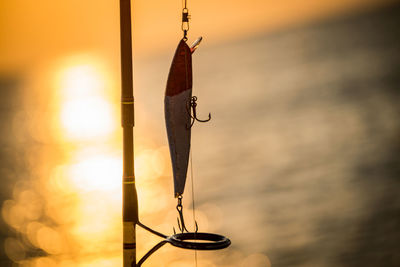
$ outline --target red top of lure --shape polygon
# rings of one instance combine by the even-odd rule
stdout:
[[[166,90],[165,95],[169,96],[173,96],[181,93],[187,90],[192,89],[192,60],[191,53],[192,55],[191,49],[184,40],[181,40],[176,50],[171,66],[167,82]]]

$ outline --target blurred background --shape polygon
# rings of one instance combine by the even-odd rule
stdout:
[[[205,124],[195,124],[192,133],[193,162],[196,215],[200,230],[221,233],[231,238],[233,245],[222,251],[197,253],[198,266],[210,267],[223,266],[400,266],[400,199],[399,195],[400,161],[400,1],[372,0],[295,0],[287,2],[266,0],[235,1],[187,0],[191,15],[189,43],[201,36],[205,38],[193,57],[194,95],[198,96],[198,112],[200,118],[212,112],[212,120]],[[86,0],[52,1],[15,0],[0,2],[0,175],[1,179],[0,266],[122,266],[121,177],[122,173],[120,111],[119,4],[117,0]],[[135,162],[141,221],[157,230],[170,235],[177,223],[170,162],[163,116],[163,99],[167,75],[175,48],[182,35],[180,29],[181,1],[134,0],[133,7],[135,117]],[[149,259],[145,266],[195,266],[194,252],[165,246]],[[158,241],[157,237],[138,229],[138,258]],[[189,179],[184,200],[188,225],[193,228],[191,213],[192,192]]]

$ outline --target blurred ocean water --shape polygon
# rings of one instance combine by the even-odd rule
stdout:
[[[201,230],[221,233],[231,238],[233,246],[220,252],[199,253],[199,259],[211,259],[211,266],[400,266],[400,199],[399,195],[400,169],[400,5],[341,17],[215,46],[207,46],[207,35],[194,56],[194,95],[198,96],[198,114],[200,118],[212,114],[211,122],[204,124],[195,123],[192,138],[195,196],[198,213],[208,216],[207,225],[199,225]],[[171,59],[175,48],[171,47],[171,54],[135,60],[135,98],[137,104],[135,138],[139,142],[151,134],[158,146],[167,146],[163,109],[163,101],[166,79]],[[20,140],[14,144],[9,132],[3,131],[0,140],[1,145],[2,201],[12,198],[12,187],[16,180],[35,175],[27,173],[23,152],[28,145],[38,151],[59,149],[57,144]],[[19,121],[12,118],[18,102],[18,82],[5,77],[0,84],[3,98],[1,112],[3,128],[10,124],[18,125]],[[141,218],[151,224],[173,223],[155,215]],[[23,235],[2,225],[1,239]],[[30,246],[25,257],[47,256],[45,252]],[[190,180],[186,188],[185,204],[190,207]],[[2,266],[11,266],[3,251]],[[161,183],[172,185],[171,177],[163,177]],[[48,224],[57,229],[55,221],[46,219]],[[115,254],[112,247],[106,252]],[[55,162],[42,162],[50,166]],[[60,203],[70,204],[68,199]]]
[[[377,11],[339,18],[214,47],[207,47],[207,36],[194,56],[194,95],[198,95],[198,114],[205,116],[211,111],[213,117],[211,123],[194,125],[192,137],[197,205],[207,214],[207,205],[211,203],[219,207],[223,214],[214,218],[217,224],[214,230],[228,234],[233,241],[232,248],[246,253],[262,253],[267,255],[273,266],[400,266],[400,199],[399,195],[400,167],[400,7],[396,6]],[[164,132],[162,102],[163,85],[168,69],[171,55],[136,64],[136,93],[138,101],[151,113],[145,122],[138,119],[137,128],[142,124],[151,125],[155,132]],[[209,227],[213,229],[213,217],[210,211]]]

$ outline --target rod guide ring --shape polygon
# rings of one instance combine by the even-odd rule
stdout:
[[[222,249],[227,247],[232,243],[229,239],[223,236],[218,234],[208,233],[197,233],[191,232],[189,233],[179,233],[171,236],[166,239],[168,243],[174,246],[187,249],[200,250],[215,250]],[[193,241],[186,241],[191,240]]]

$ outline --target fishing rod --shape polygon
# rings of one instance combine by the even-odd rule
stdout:
[[[201,37],[190,47],[186,44],[190,18],[187,6],[187,0],[184,0],[184,5],[182,11],[182,24],[183,38],[179,43],[172,62],[168,78],[165,96],[165,117],[173,171],[175,192],[175,196],[178,200],[177,210],[179,215],[178,226],[181,232],[176,233],[174,228],[174,234],[170,236],[165,235],[154,230],[140,222],[138,214],[138,201],[134,171],[134,138],[133,134],[134,120],[134,103],[133,88],[132,45],[131,0],[120,0],[120,31],[121,63],[121,122],[123,130],[123,211],[123,267],[139,267],[155,252],[167,243],[180,248],[196,250],[216,250],[228,247],[231,243],[230,239],[218,234],[198,232],[198,226],[196,221],[196,228],[194,232],[189,232],[186,227],[184,221],[182,201],[185,184],[189,158],[191,129],[195,121],[206,122],[211,119],[211,115],[205,120],[198,119],[196,113],[197,97],[192,95],[192,54],[201,42]],[[136,257],[136,226],[139,226],[153,234],[163,239],[151,249],[137,262]],[[194,211],[194,198],[193,200],[193,213]],[[193,187],[193,175],[192,177],[192,189]]]
[[[121,122],[123,130],[123,186],[122,190],[123,200],[123,267],[136,266],[136,226],[138,222],[138,201],[135,183],[134,166],[134,139],[133,135],[134,119],[133,75],[132,58],[132,44],[131,21],[131,4],[130,0],[120,0],[120,37],[121,59]]]

